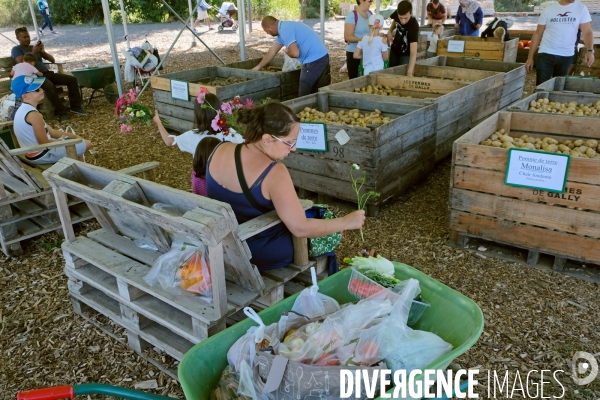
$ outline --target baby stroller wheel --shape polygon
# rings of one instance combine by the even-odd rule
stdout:
[[[221,32],[222,32],[224,28],[222,27],[224,26],[220,25],[218,27],[218,31]]]
[[[233,31],[236,32],[238,27],[238,25],[233,25],[232,28]]]

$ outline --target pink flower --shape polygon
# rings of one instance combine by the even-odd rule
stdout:
[[[125,134],[126,133],[129,131],[127,129],[128,125],[124,123],[122,125],[121,123],[120,129],[121,133]]]
[[[243,107],[247,109],[253,108],[253,100],[249,98],[247,98],[244,103]]]
[[[202,90],[201,90],[197,97],[197,101],[199,104],[203,104],[204,103],[204,99],[206,95],[206,92],[202,92]]]
[[[222,111],[226,114],[232,114],[232,108],[230,104],[228,103],[222,103],[221,108]]]
[[[218,131],[221,129],[219,125],[220,117],[220,113],[221,112],[217,111],[217,114],[211,123],[211,126],[214,131]]]

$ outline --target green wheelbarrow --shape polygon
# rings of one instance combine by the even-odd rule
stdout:
[[[431,304],[413,328],[433,332],[449,343],[453,345],[453,350],[430,364],[425,369],[446,370],[454,359],[464,353],[476,343],[483,330],[484,320],[482,310],[470,299],[419,271],[407,265],[394,262],[395,277],[402,280],[413,278],[419,280],[422,296]],[[248,318],[223,331],[200,342],[187,352],[178,367],[178,376],[185,395],[188,400],[208,400],[212,392],[217,386],[223,370],[227,365],[227,351],[251,327],[257,324],[252,320]],[[72,399],[76,396],[97,393],[127,399],[152,400],[167,399],[163,396],[100,384],[85,384],[72,387],[67,386],[34,390],[27,392],[19,392],[17,400],[52,400],[64,398]],[[319,291],[336,299],[340,304],[355,301],[356,297],[347,290],[352,276],[352,270],[347,268],[319,283]],[[291,309],[298,293],[263,310],[259,315],[266,325],[278,321],[282,313]],[[462,381],[460,389],[463,393],[468,381]],[[437,400],[448,399],[444,395]]]
[[[89,105],[97,92],[103,94],[108,102],[113,105],[114,105],[119,97],[114,68],[112,64],[102,66],[73,70],[70,72],[76,77],[79,86],[80,94],[82,94],[82,88],[89,88],[93,89],[92,93],[88,101],[88,105]],[[101,95],[96,97],[101,97]]]

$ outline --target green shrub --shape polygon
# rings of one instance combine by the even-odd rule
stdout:
[[[29,27],[32,22],[31,15],[29,7],[26,1],[22,0],[0,0],[0,17],[0,26],[3,27],[14,28],[25,25]],[[33,8],[37,11],[37,5]]]

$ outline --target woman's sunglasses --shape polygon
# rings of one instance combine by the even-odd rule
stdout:
[[[273,135],[270,136],[275,139],[288,146],[290,149],[291,150],[296,146],[297,140],[295,140],[292,142],[288,142],[281,139]]]

